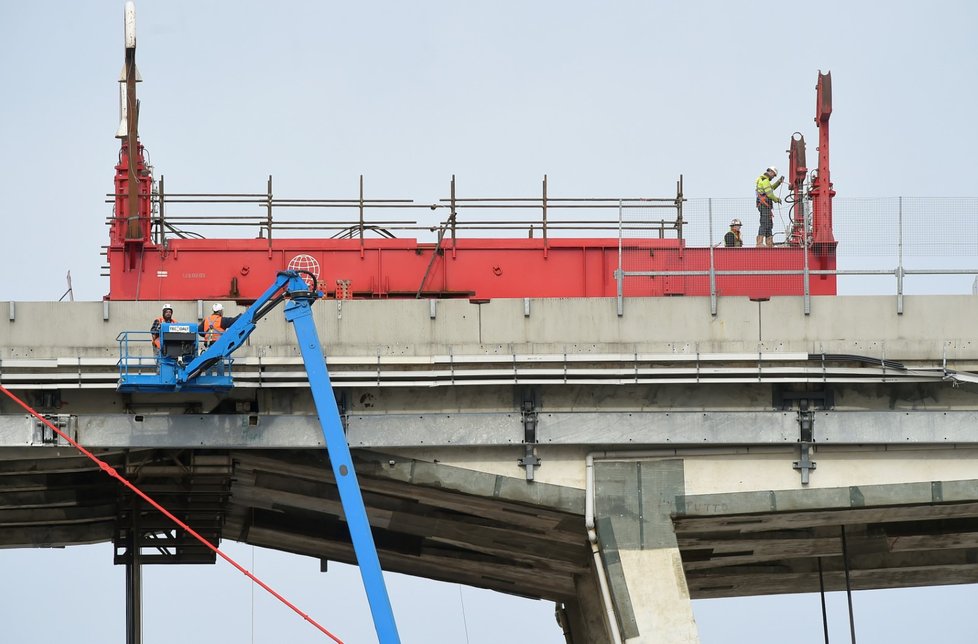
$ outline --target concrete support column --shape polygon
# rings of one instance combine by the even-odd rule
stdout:
[[[637,634],[624,639],[628,643],[695,644],[699,642],[698,632],[693,614],[689,595],[678,547],[647,550],[624,550],[619,552],[622,571],[635,623]]]
[[[577,595],[576,601],[566,602],[563,606],[563,618],[561,622],[564,629],[567,644],[612,644],[606,629],[604,619],[605,610],[595,572],[592,570],[590,575],[582,575],[575,578],[575,587]]]
[[[685,490],[683,461],[679,459],[653,460],[618,460],[595,461],[594,503],[597,532],[609,584],[611,597],[623,641],[629,644],[696,644],[699,640],[671,515],[675,509],[677,498],[682,498]]]

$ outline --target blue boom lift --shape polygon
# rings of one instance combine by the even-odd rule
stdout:
[[[119,391],[159,393],[176,392],[217,392],[229,390],[233,385],[231,373],[231,355],[255,329],[257,321],[284,300],[286,320],[292,323],[304,362],[335,478],[380,644],[396,644],[400,641],[357,479],[312,314],[312,304],[324,295],[309,285],[316,283],[314,276],[303,271],[280,271],[275,281],[212,345],[197,356],[199,337],[197,324],[163,323],[160,330],[160,349],[156,359],[158,367],[154,373],[142,373],[137,366],[141,359],[130,355],[130,336],[137,332],[122,332],[118,338],[121,348]]]

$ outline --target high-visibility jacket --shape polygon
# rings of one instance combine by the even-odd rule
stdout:
[[[205,343],[209,345],[216,341],[222,332],[226,330],[223,326],[223,314],[214,313],[208,316],[202,323],[202,329],[205,334],[204,337]]]
[[[155,319],[151,327],[152,338],[152,343],[156,350],[160,349],[159,333],[161,324],[165,322],[174,323],[178,322],[174,319],[167,320],[161,315]]]
[[[743,247],[743,242],[739,231],[730,230],[725,234],[724,239],[724,243],[725,247]]]
[[[766,173],[762,173],[755,182],[755,189],[758,202],[768,206],[772,203],[780,203],[781,199],[776,196],[774,192],[782,183],[783,177],[779,178],[776,182],[772,184],[770,179]]]

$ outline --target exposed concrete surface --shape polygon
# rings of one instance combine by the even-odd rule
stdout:
[[[507,354],[515,352],[562,353],[657,351],[677,353],[783,351],[886,355],[887,359],[935,359],[947,354],[950,359],[977,359],[978,351],[972,321],[978,317],[978,298],[971,296],[905,296],[905,314],[896,314],[895,296],[813,297],[811,316],[804,316],[802,297],[784,297],[755,303],[743,298],[721,298],[716,318],[709,315],[709,298],[627,298],[622,318],[617,316],[614,298],[532,300],[530,317],[524,316],[522,300],[497,300],[480,305],[458,300],[439,301],[435,319],[431,319],[428,301],[324,301],[316,306],[314,317],[329,355],[411,355],[460,353]],[[147,330],[159,311],[160,302],[108,302],[109,320],[103,320],[103,302],[49,303],[17,302],[15,320],[0,317],[0,358],[114,355],[116,334],[123,330]],[[295,355],[293,336],[281,316],[274,311],[261,322],[244,355]],[[176,302],[174,315],[180,321],[197,321],[196,302]],[[229,314],[243,310],[229,302]],[[38,337],[46,338],[43,347],[37,341]]]
[[[872,450],[854,451],[816,451],[813,458],[818,464],[807,487],[801,485],[798,472],[792,468],[792,461],[797,459],[797,454],[785,453],[781,454],[712,456],[685,459],[686,494],[706,494],[760,490],[785,490],[830,488],[970,479],[978,472],[978,449],[970,447],[959,449],[931,449],[883,451]]]
[[[620,550],[621,565],[633,606],[638,634],[627,638],[625,642],[649,644],[658,643],[695,644],[700,641],[689,597],[681,556],[678,547],[647,550]]]

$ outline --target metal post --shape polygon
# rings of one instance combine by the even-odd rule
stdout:
[[[618,211],[619,218],[618,227],[618,266],[615,275],[617,291],[617,316],[623,317],[623,266],[622,262],[623,246],[623,209],[622,200],[619,198]]]
[[[138,534],[139,528],[139,499],[134,494],[131,499],[129,528],[126,546],[127,553],[126,564],[126,644],[142,644],[142,612],[141,589],[141,564],[139,556]]]
[[[450,212],[451,230],[452,248],[453,258],[455,257],[456,249],[456,225],[457,221],[456,214],[456,181],[454,173],[451,180],[450,195]]]
[[[825,594],[824,579],[822,561],[822,557],[818,557],[817,560],[819,576],[820,595],[824,638],[825,644],[829,644],[829,635],[827,619],[827,612]]]
[[[364,201],[363,178],[362,173],[359,178],[359,235],[361,250],[361,252],[364,244]]]
[[[164,175],[161,174],[158,185],[159,215],[157,244],[165,244],[165,200]]]
[[[803,238],[804,262],[804,288],[804,295],[803,299],[804,315],[808,316],[811,312],[810,277],[809,270],[809,249],[808,238],[809,222],[803,201],[795,206],[802,208],[803,226],[802,234]]]
[[[898,315],[902,315],[904,311],[903,304],[903,284],[904,270],[902,258],[903,258],[903,219],[902,196],[898,198],[898,265],[896,273],[897,281],[897,311]]]
[[[843,560],[845,575],[847,597],[848,605],[850,629],[851,639],[851,644],[856,644],[856,640],[852,602],[850,574],[849,568],[847,546],[845,525],[841,525],[841,536],[843,555]]]
[[[271,253],[272,247],[272,211],[273,189],[272,175],[269,174],[267,184],[267,201],[266,199],[267,215],[266,228],[269,254]]]
[[[543,180],[542,189],[543,187],[542,198],[542,228],[544,252],[544,257],[547,258],[548,248],[548,238],[547,219],[548,215],[547,208],[547,176],[545,173]]]
[[[677,211],[678,215],[677,222],[677,231],[678,239],[683,239],[683,200],[684,202],[683,193],[683,175],[681,174],[677,183]]]
[[[709,238],[709,260],[710,304],[712,317],[717,315],[717,300],[716,279],[714,257],[714,246],[712,233],[713,229],[713,225],[712,198],[708,198],[708,216]]]

